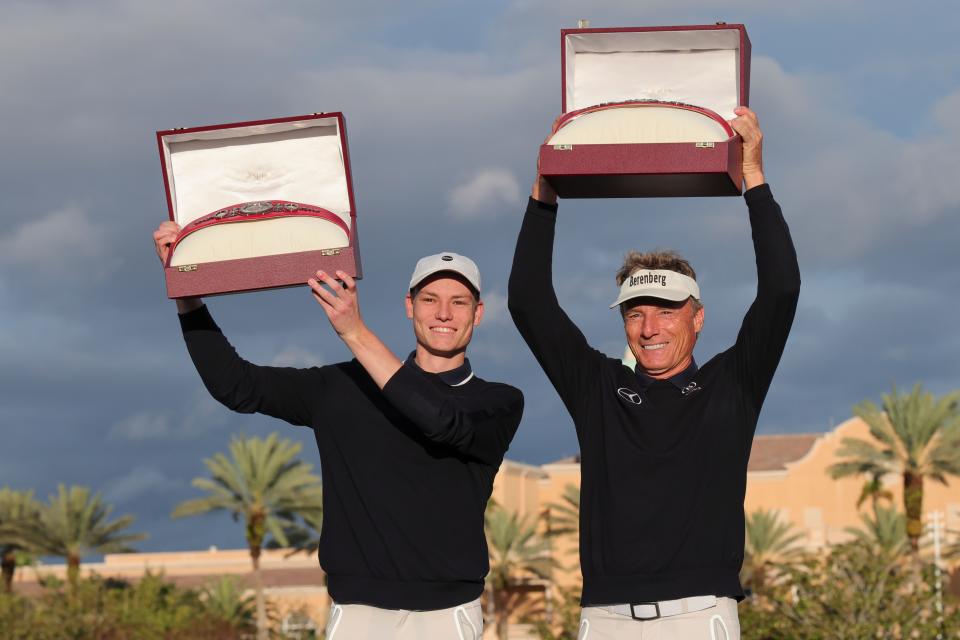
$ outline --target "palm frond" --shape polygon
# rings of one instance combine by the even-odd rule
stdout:
[[[844,530],[863,544],[869,545],[885,553],[895,555],[900,554],[907,549],[909,543],[906,531],[906,516],[893,508],[885,508],[878,505],[873,517],[862,513],[860,517],[863,524],[861,528],[848,527]]]

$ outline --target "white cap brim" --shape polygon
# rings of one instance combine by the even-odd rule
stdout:
[[[700,291],[696,281],[685,275],[669,270],[639,270],[627,277],[622,284],[617,298],[609,307],[614,308],[633,298],[648,297],[678,302],[685,300],[690,297],[700,301]]]

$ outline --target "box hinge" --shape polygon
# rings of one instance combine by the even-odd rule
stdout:
[[[587,19],[579,19],[578,22],[578,28],[581,29],[585,29],[590,27],[590,21]]]
[[[553,149],[559,151],[568,151],[573,150],[574,146],[570,144],[556,144],[558,145],[553,145]]]
[[[335,256],[341,254],[341,249],[338,248],[334,249],[321,249],[321,256]]]
[[[715,143],[713,142],[698,142],[694,144],[696,148],[715,148]]]
[[[198,270],[198,264],[192,264],[190,265],[179,265],[176,269],[180,272],[194,272]]]

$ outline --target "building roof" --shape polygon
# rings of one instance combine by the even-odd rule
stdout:
[[[754,439],[748,465],[748,471],[762,471],[785,470],[787,464],[799,460],[807,454],[822,434],[807,434],[756,435]]]

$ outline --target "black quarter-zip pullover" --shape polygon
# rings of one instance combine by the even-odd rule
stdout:
[[[484,513],[495,475],[521,419],[524,397],[515,387],[486,381],[474,375],[468,361],[456,369],[438,374],[424,372],[410,358],[380,390],[357,360],[307,369],[259,366],[242,359],[231,346],[205,307],[180,316],[184,338],[195,367],[212,396],[229,408],[242,413],[261,413],[313,429],[320,454],[324,517],[319,549],[320,564],[327,574],[330,596],[339,604],[365,604],[386,609],[433,610],[457,606],[480,596],[489,566],[484,530]]]
[[[794,316],[801,283],[796,255],[786,223],[766,184],[746,192],[758,270],[758,290],[733,346],[697,368],[695,363],[672,380],[653,380],[594,349],[560,307],[552,283],[552,256],[557,207],[531,199],[520,231],[509,284],[509,307],[516,325],[573,418],[581,450],[580,556],[584,583],[582,603],[587,606],[645,602],[704,595],[744,598],[738,575],[743,561],[746,470],[759,412],[783,350]]]

